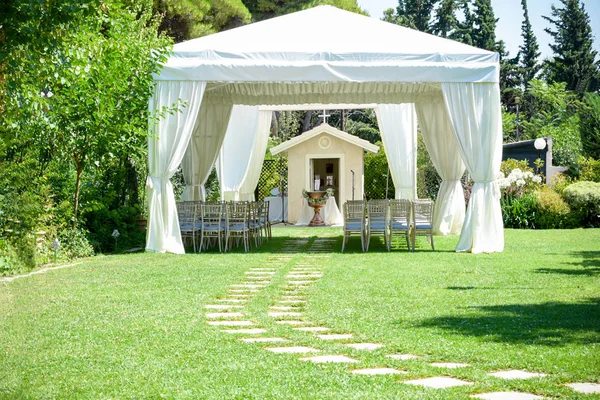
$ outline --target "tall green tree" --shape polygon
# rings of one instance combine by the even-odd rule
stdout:
[[[247,7],[251,14],[254,21],[259,21],[275,17],[321,5],[331,5],[341,9],[365,15],[368,14],[358,5],[357,0],[242,0],[243,4]]]
[[[519,48],[520,65],[522,69],[522,84],[526,87],[531,80],[535,78],[541,67],[538,61],[539,56],[541,55],[538,43],[530,22],[528,13],[527,0],[521,0],[521,3],[523,11],[523,18],[521,34],[523,40],[523,44]]]
[[[497,20],[494,15],[491,0],[475,0],[474,4],[473,19],[474,23],[473,36],[473,45],[479,48],[491,51],[498,51],[498,45],[496,41],[496,37],[495,32]]]
[[[589,16],[580,0],[561,0],[562,8],[552,6],[551,17],[543,16],[555,29],[545,28],[546,32],[551,35],[554,41],[550,46],[554,54],[554,58],[545,64],[546,72],[550,82],[565,82],[567,90],[572,90],[580,94],[595,89],[595,79],[598,73],[598,67],[596,61],[597,52],[593,48],[593,39]]]
[[[398,4],[395,10],[390,8],[384,11],[384,15],[382,20],[414,29],[424,32],[431,33],[431,20],[432,12],[436,3],[436,0],[398,0]]]
[[[462,21],[458,20],[456,30],[450,34],[450,38],[457,41],[470,45],[474,45],[474,15],[470,8],[470,0],[458,0],[458,9],[462,11],[463,17]]]
[[[458,28],[457,18],[455,13],[457,6],[456,0],[442,0],[436,8],[434,20],[431,29],[433,34],[446,38],[450,37]]]

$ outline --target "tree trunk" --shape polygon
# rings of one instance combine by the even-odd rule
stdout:
[[[278,138],[280,137],[278,120],[279,116],[279,112],[275,111],[273,111],[272,114],[272,128],[273,136]]]
[[[80,186],[81,178],[83,167],[78,155],[75,155],[76,173],[77,171],[76,182],[74,200],[74,214],[73,219],[72,228],[76,228],[78,215],[79,201]]]
[[[314,111],[311,110],[307,111],[304,117],[302,127],[302,132],[306,132],[307,131],[311,128],[310,125],[311,119],[313,112]]]

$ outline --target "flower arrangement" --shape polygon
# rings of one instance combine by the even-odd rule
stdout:
[[[323,196],[317,199],[311,198],[308,193],[305,189],[303,189],[302,194],[309,204],[309,205],[313,205],[318,204],[322,205],[326,203],[330,196],[333,196],[333,189],[329,188],[330,189],[327,189]]]

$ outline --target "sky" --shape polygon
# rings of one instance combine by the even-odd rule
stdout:
[[[520,0],[492,0],[492,4],[496,18],[499,18],[496,29],[497,40],[504,40],[511,57],[515,57],[519,47],[522,43],[521,32],[521,25],[523,17]],[[551,4],[562,9],[562,3],[558,0],[527,0],[530,21],[540,46],[541,59],[552,56],[552,52],[548,45],[552,40],[551,36],[544,32],[544,28],[549,27],[548,22],[543,19],[541,15],[551,16]],[[600,52],[600,0],[583,0],[587,12],[590,18],[590,22],[594,39],[594,48]],[[381,19],[384,10],[390,8],[396,8],[398,0],[358,0],[358,4],[364,9],[370,13],[371,17]]]

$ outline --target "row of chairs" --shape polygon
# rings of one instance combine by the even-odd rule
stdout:
[[[192,242],[194,252],[199,252],[217,244],[220,252],[231,250],[235,241],[237,246],[242,242],[244,246],[244,251],[249,252],[253,240],[256,247],[262,244],[263,234],[267,242],[271,235],[271,225],[269,221],[269,202],[248,202],[244,201],[228,202],[213,202],[187,201],[177,203],[177,209],[181,234],[183,240]]]
[[[435,251],[433,237],[433,220],[434,202],[429,199],[418,199],[414,200],[400,199],[392,200],[371,200],[347,201],[344,205],[344,237],[342,247],[342,253],[351,234],[360,234],[362,251],[368,251],[371,235],[382,235],[388,252],[390,248],[394,234],[404,234],[406,239],[409,250],[415,250],[416,235],[426,235],[433,249]]]

